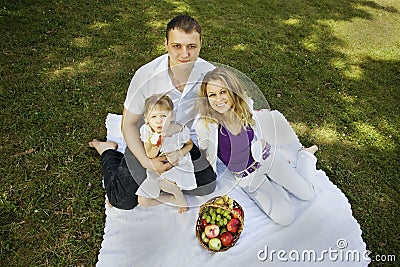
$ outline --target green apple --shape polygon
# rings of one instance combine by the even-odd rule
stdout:
[[[204,243],[208,243],[210,240],[205,234],[205,232],[202,232],[201,236],[202,240]]]
[[[211,238],[213,239],[210,239],[208,244],[209,248],[213,250],[218,251],[221,249],[222,244],[220,239],[216,238]]]

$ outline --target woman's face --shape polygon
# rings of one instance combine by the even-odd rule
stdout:
[[[216,111],[222,114],[227,113],[225,112],[230,111],[233,106],[233,103],[229,93],[225,86],[223,84],[221,80],[212,80],[207,84],[206,89],[206,90],[208,101],[211,107]]]

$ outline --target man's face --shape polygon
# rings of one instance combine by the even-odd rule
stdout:
[[[200,35],[198,32],[194,31],[190,33],[185,33],[184,31],[177,29],[172,29],[168,35],[168,40],[169,41],[165,40],[165,44],[167,51],[169,55],[169,67],[173,67],[180,64],[189,63],[194,63],[197,59],[200,53],[201,45]]]

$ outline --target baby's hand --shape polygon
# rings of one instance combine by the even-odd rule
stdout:
[[[149,138],[149,143],[153,145],[153,146],[157,146],[157,147],[161,145],[162,141],[162,137],[161,134],[154,133],[153,132]]]

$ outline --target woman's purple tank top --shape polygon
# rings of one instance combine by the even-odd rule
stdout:
[[[251,154],[251,143],[254,137],[254,130],[250,127],[245,128],[247,129],[242,129],[239,135],[234,135],[230,132],[225,127],[220,124],[218,134],[218,150],[217,154],[219,159],[226,165],[228,169],[235,172],[239,172],[245,170],[248,166],[254,162],[254,160]]]

